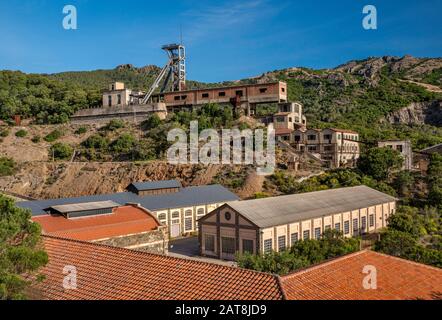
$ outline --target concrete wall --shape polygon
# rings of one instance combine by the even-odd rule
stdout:
[[[141,233],[116,237],[94,241],[96,243],[125,248],[155,253],[166,254],[168,253],[168,233],[166,227],[160,227],[159,229]]]

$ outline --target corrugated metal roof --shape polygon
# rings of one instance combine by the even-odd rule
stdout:
[[[228,205],[261,228],[263,228],[280,225],[331,214],[346,212],[397,200],[396,198],[373,189],[366,186],[358,186],[354,187],[350,187],[298,194],[251,200],[241,201],[228,203]]]
[[[112,208],[120,206],[120,204],[110,200],[106,201],[88,202],[81,203],[77,203],[51,206],[50,208],[55,210],[61,213],[84,211]]]
[[[183,185],[177,180],[163,180],[161,181],[136,182],[130,184],[135,187],[138,191],[142,191],[159,189],[170,188],[179,188]]]
[[[167,194],[157,195],[140,196],[131,192],[124,192],[109,194],[96,195],[79,197],[19,202],[16,205],[22,208],[26,208],[31,210],[33,216],[46,214],[45,209],[52,206],[80,203],[102,201],[113,201],[120,205],[124,205],[128,203],[138,203],[145,208],[151,211],[155,211],[163,209],[184,207],[215,203],[221,203],[230,201],[234,201],[239,199],[236,195],[220,185],[207,185],[203,186],[198,186],[182,188],[177,192]]]

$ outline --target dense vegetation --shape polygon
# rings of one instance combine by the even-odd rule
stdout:
[[[3,176],[8,176],[13,175],[15,171],[16,165],[13,159],[5,157],[0,157],[0,177]]]
[[[323,261],[332,258],[357,251],[359,248],[359,240],[356,238],[345,238],[342,233],[331,229],[324,232],[319,240],[311,239],[298,241],[289,249],[279,252],[270,252],[263,255],[254,255],[247,253],[237,256],[237,262],[239,267],[283,275],[295,270],[309,266]]]
[[[11,299],[25,299],[25,288],[33,281],[37,281],[42,279],[36,273],[39,268],[47,263],[48,259],[47,255],[40,247],[40,226],[36,223],[32,222],[30,211],[22,209],[16,207],[13,200],[0,195],[0,300]],[[33,276],[33,277],[24,278],[26,276]]]

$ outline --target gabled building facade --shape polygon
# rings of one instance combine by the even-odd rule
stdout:
[[[354,187],[334,189],[275,197],[226,203],[199,220],[200,255],[233,261],[236,253],[242,254],[246,252],[254,254],[285,250],[301,239],[319,239],[324,231],[332,228],[342,232],[346,237],[357,236],[387,227],[387,218],[396,212],[396,198],[365,186]]]

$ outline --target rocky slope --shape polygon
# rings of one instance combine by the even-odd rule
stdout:
[[[398,123],[410,125],[419,124],[428,124],[441,127],[442,125],[442,100],[437,101],[416,103],[412,103],[408,106],[392,113],[386,117],[387,121],[393,124],[397,124]]]

